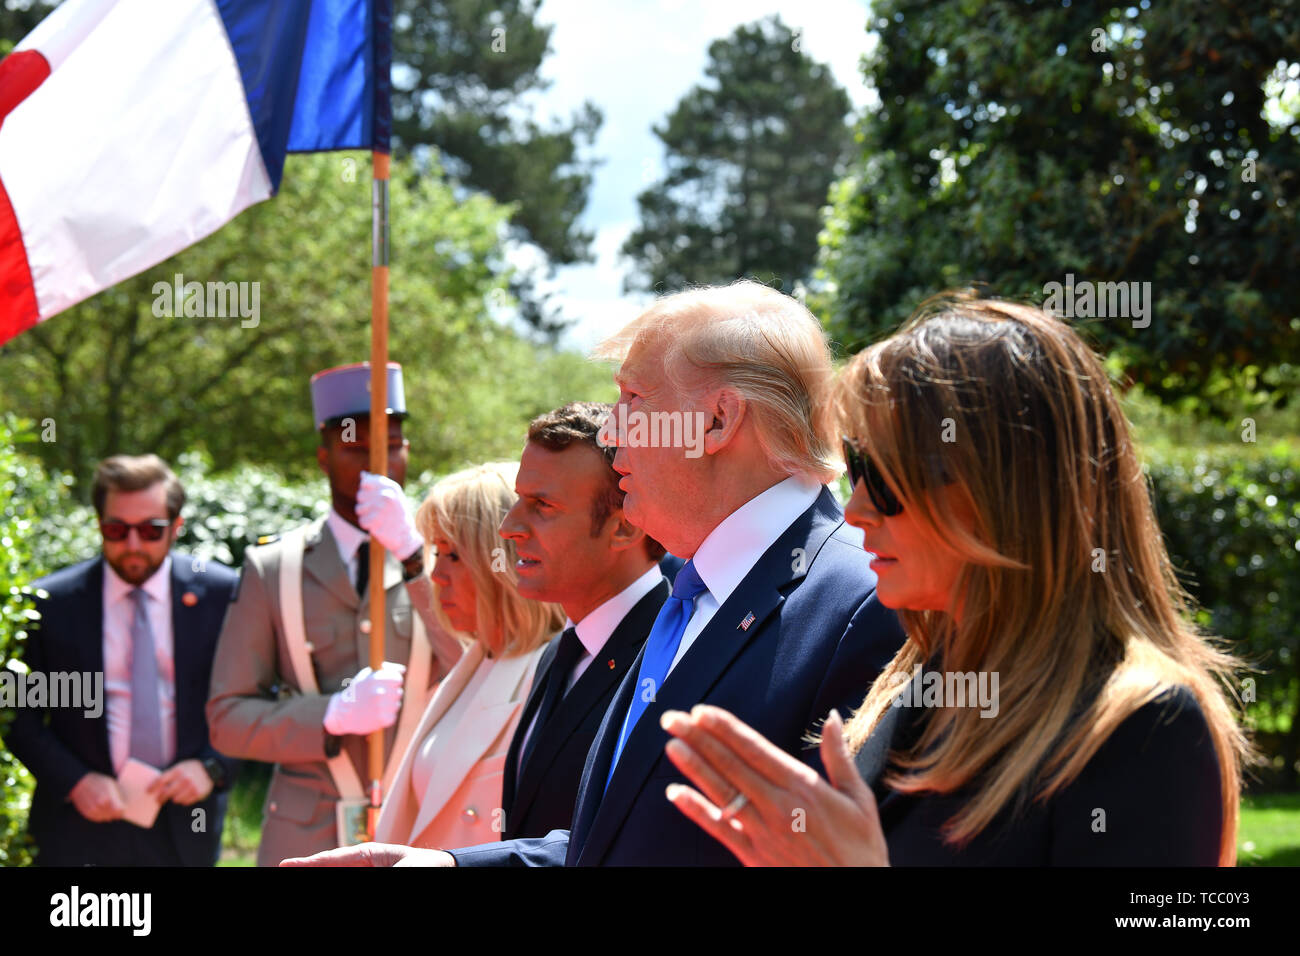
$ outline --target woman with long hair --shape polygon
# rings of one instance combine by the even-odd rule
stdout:
[[[836,380],[836,406],[853,488],[845,520],[864,531],[880,602],[899,611],[908,639],[846,725],[833,713],[822,728],[821,753],[829,782],[715,707],[664,715],[670,757],[700,790],[671,785],[668,798],[746,863],[841,863],[1047,865],[1230,865],[1234,862],[1241,773],[1251,749],[1233,711],[1234,659],[1193,627],[1191,602],[1174,575],[1124,414],[1100,360],[1067,324],[1035,307],[957,293],[930,302],[894,335],[856,355]],[[804,810],[804,828],[790,826],[794,809]]]
[[[547,641],[559,631],[565,618],[560,606],[527,599],[518,594],[514,543],[498,536],[499,525],[516,500],[514,485],[517,463],[495,462],[464,469],[437,482],[417,511],[416,525],[435,558],[431,574],[435,592],[435,611],[441,623],[462,637],[467,646],[459,661],[438,686],[402,759],[376,828],[376,840],[429,848],[466,846],[498,839],[504,828],[500,809],[506,752],[528,694],[536,664]]]

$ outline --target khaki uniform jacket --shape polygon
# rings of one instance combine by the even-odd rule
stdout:
[[[329,526],[321,519],[308,531],[303,559],[303,611],[306,635],[320,695],[304,695],[294,681],[279,605],[280,542],[248,548],[237,592],[227,611],[214,660],[206,713],[213,747],[225,755],[276,764],[266,800],[258,866],[275,866],[284,858],[310,855],[337,846],[335,808],[339,795],[326,763],[324,718],[330,696],[369,662],[369,594],[358,597]],[[385,631],[385,661],[408,664],[414,615],[419,613],[434,647],[448,640],[432,613],[433,584],[425,574],[404,585],[399,559],[386,553],[384,575],[388,619]],[[362,781],[368,781],[366,738],[352,734],[341,739]],[[435,656],[430,668],[430,687],[416,699],[404,696],[402,708],[416,707],[421,713],[444,669]],[[403,756],[392,752],[396,724],[385,731],[385,763]]]

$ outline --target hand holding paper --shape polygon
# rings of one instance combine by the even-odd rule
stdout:
[[[191,805],[205,799],[211,791],[213,786],[212,780],[203,766],[202,762],[196,759],[188,759],[179,762],[160,774],[148,787],[148,792],[162,802],[170,801],[183,805]]]
[[[161,771],[134,758],[129,758],[117,779],[117,785],[121,792],[125,805],[122,818],[138,826],[147,829],[152,827],[163,801],[150,792],[151,785],[162,776]]]
[[[69,793],[68,798],[84,818],[93,822],[106,822],[122,818],[124,809],[124,800],[118,784],[112,777],[90,771],[82,777]]]

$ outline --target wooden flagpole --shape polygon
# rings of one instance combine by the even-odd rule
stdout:
[[[388,458],[387,374],[388,356],[389,173],[390,157],[387,152],[373,151],[372,156],[372,274],[370,468],[371,473],[387,476]],[[370,609],[369,664],[372,670],[378,670],[384,663],[386,611],[386,595],[383,583],[385,551],[372,535],[369,552]],[[384,769],[384,730],[377,730],[368,736],[369,804],[367,811],[367,834],[373,841],[382,800],[382,781]]]

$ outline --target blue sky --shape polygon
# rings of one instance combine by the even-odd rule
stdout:
[[[595,233],[595,264],[562,268],[549,286],[566,314],[578,321],[563,340],[565,345],[584,350],[634,317],[649,298],[621,292],[628,265],[617,252],[637,221],[636,194],[662,175],[662,150],[650,127],[663,119],[690,88],[702,81],[709,43],[731,33],[738,26],[776,13],[799,35],[802,50],[829,66],[858,109],[875,105],[874,94],[865,87],[858,60],[875,44],[867,30],[868,4],[862,0],[630,0],[600,3],[589,0],[544,0],[538,19],[554,24],[551,55],[543,64],[543,75],[554,84],[536,103],[539,115],[569,115],[587,98],[597,103],[605,117],[593,153],[600,159],[582,224]],[[529,257],[521,251],[516,263],[526,267]]]

